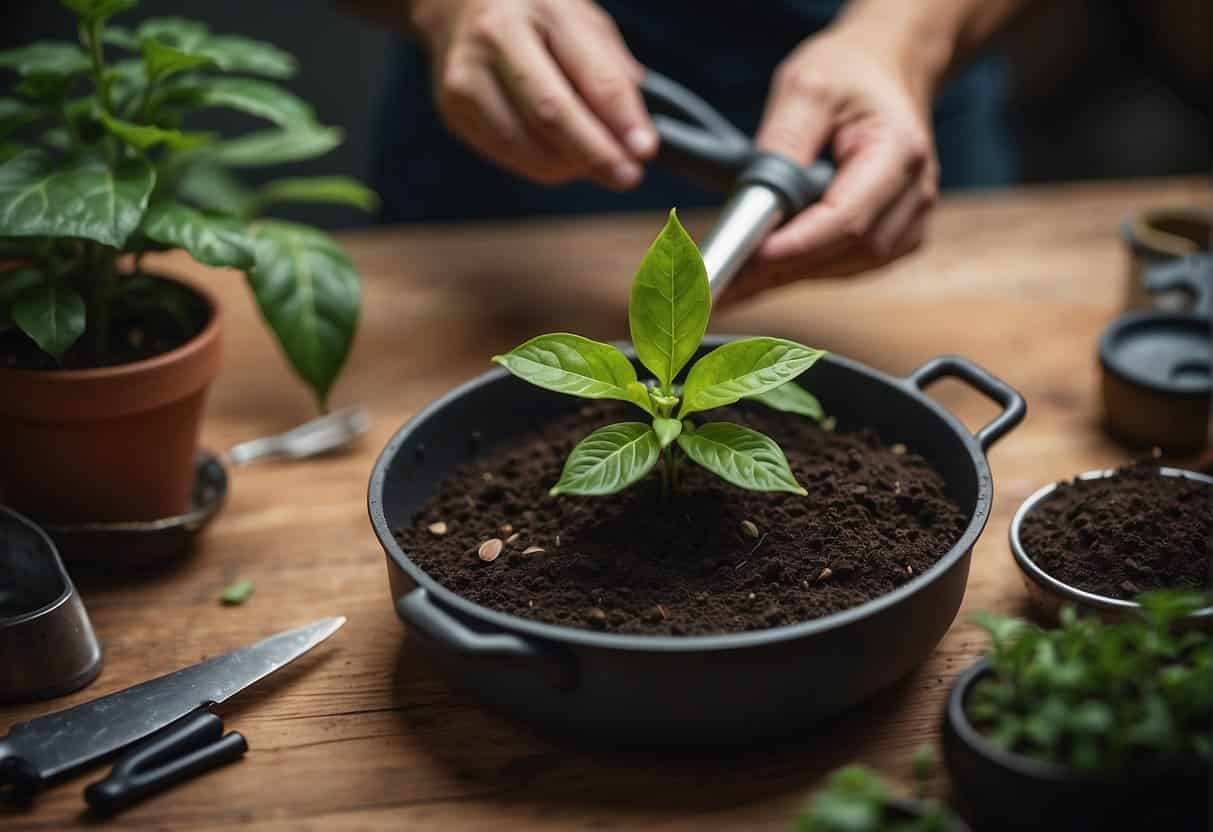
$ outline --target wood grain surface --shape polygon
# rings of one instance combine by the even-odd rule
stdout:
[[[936,213],[928,246],[882,273],[848,281],[823,281],[781,291],[714,316],[713,331],[787,335],[901,375],[939,353],[964,354],[1018,388],[1030,402],[1028,419],[991,451],[996,496],[991,521],[976,548],[964,609],[932,657],[910,677],[870,702],[778,747],[705,755],[626,754],[553,742],[491,715],[451,690],[425,663],[392,614],[382,553],[366,520],[366,483],[373,460],[392,432],[429,400],[488,367],[488,357],[540,332],[559,328],[601,338],[626,338],[626,287],[661,218],[651,215],[356,233],[343,236],[365,279],[361,330],[333,403],[368,406],[373,428],[353,453],[306,463],[270,462],[232,471],[229,501],[194,555],[174,567],[142,578],[81,573],[78,583],[106,651],[103,674],[87,689],[61,700],[0,709],[0,727],[101,695],[321,616],[346,614],[349,624],[313,653],[229,703],[220,713],[250,741],[246,759],[158,796],[108,822],[111,828],[305,830],[782,829],[825,773],[844,762],[863,762],[904,784],[915,749],[936,740],[940,707],[950,680],[983,649],[983,638],[966,616],[974,610],[1021,611],[1025,598],[1005,540],[1009,518],[1024,496],[1048,481],[1127,460],[1129,453],[1100,432],[1095,338],[1123,303],[1128,262],[1117,229],[1126,212],[1144,207],[1211,203],[1207,178],[1043,187],[948,197]],[[226,304],[226,368],[211,394],[202,440],[211,449],[287,428],[314,415],[307,393],[289,374],[237,273],[204,269],[175,254],[161,261],[163,270],[214,286]],[[4,830],[59,830],[85,822],[81,789],[91,776],[76,778],[39,795],[32,810],[0,809]],[[930,390],[974,430],[993,415],[996,407],[958,382],[942,382]],[[256,581],[256,592],[244,606],[222,607],[217,599],[225,584],[242,577]],[[946,772],[937,772],[931,791],[948,797]],[[689,224],[702,233],[711,217],[700,215]]]

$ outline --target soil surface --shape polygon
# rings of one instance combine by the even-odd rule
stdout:
[[[803,417],[754,408],[716,410],[711,418],[744,423],[777,439],[808,496],[750,492],[735,488],[688,461],[684,466],[682,492],[662,503],[657,472],[620,494],[597,498],[547,495],[573,445],[597,427],[636,415],[623,406],[595,403],[522,439],[515,446],[496,450],[444,480],[409,528],[396,529],[397,538],[413,560],[439,583],[478,604],[511,614],[563,625],[638,634],[710,634],[762,629],[807,620],[851,607],[892,591],[935,563],[960,537],[969,519],[945,496],[942,478],[921,458],[903,446],[883,447],[873,433],[836,434]],[[493,539],[503,542],[499,556],[487,562],[479,556],[482,544]]]
[[[1164,588],[1202,589],[1209,585],[1211,559],[1213,555],[1213,486],[1181,477],[1161,476],[1157,465],[1142,462],[1121,468],[1114,477],[1060,483],[1055,491],[1024,518],[1020,532],[1021,541],[1029,557],[1046,572],[1065,583],[1103,596],[1131,600],[1141,591]]]

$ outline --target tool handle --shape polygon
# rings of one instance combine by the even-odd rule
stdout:
[[[29,802],[35,792],[42,784],[37,770],[18,754],[5,738],[0,738],[0,803],[24,804]]]
[[[649,69],[639,86],[660,139],[657,161],[664,166],[710,188],[726,191],[732,187],[739,173],[751,159],[752,145],[750,139],[703,99],[678,83]]]
[[[219,716],[200,709],[157,732],[118,759],[108,777],[86,787],[84,796],[91,809],[98,815],[111,814],[183,780],[238,758],[247,751],[247,741],[238,731],[223,735],[223,723]]]

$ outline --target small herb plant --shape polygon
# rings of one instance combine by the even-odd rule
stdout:
[[[327,153],[341,142],[341,131],[319,124],[308,104],[270,80],[291,77],[297,64],[278,47],[241,37],[212,34],[203,24],[178,18],[147,18],[135,30],[107,24],[112,15],[132,8],[137,0],[61,0],[79,19],[79,43],[43,41],[0,53],[0,68],[18,75],[9,97],[0,97],[0,258],[18,266],[0,271],[0,329],[22,330],[48,358],[47,366],[99,366],[115,362],[115,320],[167,319],[183,340],[194,334],[199,322],[183,320],[180,293],[172,285],[144,278],[141,263],[146,252],[182,248],[200,263],[242,270],[261,310],[293,366],[322,404],[349,350],[359,311],[359,280],[347,255],[324,233],[302,225],[259,218],[268,206],[284,202],[334,202],[372,209],[377,199],[365,186],[344,177],[285,178],[251,189],[241,184],[232,170],[295,161]],[[231,108],[270,122],[270,128],[230,139],[189,129],[187,123],[196,111],[215,107]],[[107,47],[127,54],[110,62]]]
[[[938,801],[921,798],[933,763],[930,746],[926,746],[915,755],[913,772],[918,785],[921,813],[912,817],[900,816],[891,809],[892,791],[877,774],[864,766],[850,765],[837,770],[830,776],[827,787],[821,790],[790,825],[789,832],[943,832],[949,828],[949,813]]]
[[[1207,632],[1173,633],[1172,626],[1179,618],[1205,606],[1209,600],[1201,594],[1160,591],[1140,595],[1141,615],[1115,624],[1104,624],[1094,617],[1079,617],[1072,607],[1063,608],[1058,629],[1041,629],[1019,619],[980,614],[977,619],[993,638],[987,658],[994,673],[977,683],[966,706],[968,717],[991,741],[1009,750],[1087,773],[1113,776],[1150,762],[1190,758],[1211,759],[1209,727],[1213,722],[1213,640]]]
[[[747,399],[819,419],[823,416],[817,400],[791,381],[810,367],[825,353],[788,340],[765,337],[733,341],[710,352],[691,367],[682,386],[674,382],[698,349],[709,321],[711,298],[705,267],[697,247],[671,210],[667,224],[647,252],[636,275],[630,294],[629,319],[632,339],[639,361],[656,377],[654,382],[642,385],[631,362],[617,347],[565,332],[538,336],[493,359],[518,377],[542,388],[590,399],[613,399],[633,403],[651,417],[650,422],[622,422],[595,430],[572,450],[552,494],[604,495],[621,491],[660,465],[663,495],[677,489],[680,470],[686,457],[733,484],[750,490],[806,493],[795,478],[780,447],[764,434],[729,422],[694,423],[689,416]]]

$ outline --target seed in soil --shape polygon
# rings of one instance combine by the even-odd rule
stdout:
[[[546,551],[541,547],[532,545],[526,548],[523,552],[524,555],[537,554],[543,553]]]
[[[438,536],[442,536],[448,533],[449,529],[446,523],[441,521],[430,523],[427,527],[428,531],[433,535]]]
[[[481,543],[478,549],[478,555],[480,560],[486,562],[492,562],[496,560],[501,553],[503,546],[503,541],[497,538],[491,538]]]
[[[828,567],[824,567],[821,571],[816,578],[817,582],[822,582],[827,580],[831,578],[834,572]]]
[[[742,533],[746,536],[755,539],[759,538],[759,529],[751,520],[743,520],[740,526]]]
[[[501,533],[507,536],[513,534],[514,530],[513,526],[509,523],[504,523],[500,528]]]
[[[517,541],[520,537],[520,533],[516,532],[507,537],[505,541],[507,544],[511,544]]]

